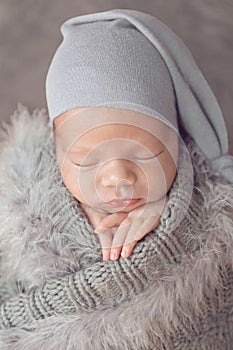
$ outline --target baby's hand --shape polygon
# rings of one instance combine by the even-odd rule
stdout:
[[[114,215],[114,221],[115,225],[119,226],[122,221],[128,216],[128,213],[119,212],[114,214],[112,214],[100,212],[82,203],[81,202],[81,206],[87,217],[91,225],[96,229],[102,232],[99,236],[100,243],[102,248],[103,257],[103,261],[106,261],[110,259],[110,255],[114,229],[113,230],[112,226],[103,230],[98,228],[102,227],[101,225],[104,219],[111,217]]]
[[[144,237],[148,233],[159,225],[160,221],[160,217],[165,207],[168,200],[167,195],[157,202],[148,203],[135,209],[128,213],[124,213],[120,212],[109,215],[102,219],[95,231],[99,236],[103,251],[103,260],[105,261],[109,259],[109,255],[112,260],[118,259],[120,254],[124,257],[129,257],[138,241]],[[125,214],[127,218],[123,218]],[[118,225],[120,227],[113,228]]]

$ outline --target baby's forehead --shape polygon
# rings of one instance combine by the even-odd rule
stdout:
[[[72,145],[77,149],[90,149],[97,148],[101,150],[106,152],[111,149],[115,151],[123,149],[127,149],[133,153],[137,148],[146,147],[151,147],[159,143],[161,143],[160,140],[141,128],[137,126],[124,124],[106,124],[99,127],[95,127],[77,139],[77,141]]]
[[[74,139],[75,138],[101,137],[116,138],[116,137],[136,139],[140,138],[142,139],[151,138],[160,140],[167,136],[169,127],[159,120],[151,116],[131,110],[119,109],[107,107],[93,107],[89,108],[85,107],[81,107],[66,112],[54,120],[55,130],[58,137],[57,142],[59,137]]]
[[[163,143],[161,135],[155,136],[141,126],[137,126],[128,124],[120,123],[106,123],[103,125],[99,125],[88,129],[81,133],[77,129],[77,133],[72,137],[70,130],[66,130],[63,134],[63,137],[59,140],[58,138],[58,146],[60,141],[63,145],[62,148],[70,151],[74,150],[78,152],[86,151],[92,149],[98,149],[106,152],[111,149],[116,150],[120,150],[123,148],[130,150],[133,152],[140,147],[147,147],[145,148],[157,147]]]
[[[175,147],[176,149],[177,137],[176,132],[159,120],[151,116],[146,115],[130,110],[120,110],[111,108],[103,109],[98,107],[98,109],[91,108],[78,111],[69,111],[66,115],[62,115],[60,119],[56,124],[55,133],[55,140],[56,148],[64,153],[75,152],[84,152],[95,149],[102,152],[105,146],[107,152],[120,150],[124,147],[126,151],[131,149],[133,150],[145,148],[156,151],[157,148],[163,145],[172,152]]]
[[[105,138],[108,139],[123,138],[121,139],[136,139],[134,140],[141,139],[147,139],[151,137],[155,139],[157,139],[157,137],[141,126],[124,123],[113,122],[111,123],[105,123],[101,125],[95,126],[92,128],[90,128],[82,133],[81,135],[78,131],[78,134],[79,138],[83,140],[88,139],[94,138],[101,139]],[[159,136],[159,132],[158,131],[157,136]]]

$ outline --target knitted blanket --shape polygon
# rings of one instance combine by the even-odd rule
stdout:
[[[188,166],[187,153],[179,152],[179,172],[168,194],[169,199],[158,226],[138,242],[129,258],[120,258],[115,261],[102,262],[102,252],[99,240],[78,202],[65,187],[56,162],[54,145],[45,110],[35,109],[31,115],[25,107],[18,105],[9,125],[4,123],[0,131],[0,194],[1,198],[0,207],[0,349],[9,350],[115,350],[152,349],[181,350],[204,349],[219,350],[232,349],[233,339],[233,187],[210,168],[209,163],[191,137],[186,135],[184,139],[192,162],[193,174]]]

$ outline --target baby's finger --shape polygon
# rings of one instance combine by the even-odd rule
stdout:
[[[153,220],[151,220],[147,221],[142,224],[140,224],[140,220],[137,220],[137,223],[134,224],[129,231],[122,250],[121,255],[122,257],[127,258],[131,255],[132,252],[138,241],[139,240],[143,238],[147,233],[151,231],[152,227],[155,225],[153,221],[153,224],[150,225],[149,222]]]
[[[119,256],[123,245],[129,229],[130,229],[130,224],[128,221],[128,219],[127,219],[121,224],[123,225],[119,226],[115,233],[113,237],[111,251],[110,259],[114,260],[118,259]]]
[[[107,216],[101,220],[95,230],[96,233],[100,233],[105,232],[101,229],[105,228],[109,228],[117,226],[119,226],[122,222],[128,215],[128,213],[115,213]]]
[[[110,255],[112,243],[113,235],[112,229],[106,229],[104,233],[98,235],[102,249],[103,259],[103,261],[107,261],[110,259]]]
[[[133,250],[137,243],[137,240],[135,240],[129,244],[125,245],[124,243],[124,245],[121,252],[121,256],[125,258],[129,257],[131,254]]]
[[[161,215],[159,213],[157,216],[153,216],[148,218],[140,228],[141,233],[137,233],[137,235],[135,237],[136,240],[138,240],[142,239],[145,235],[146,234],[150,232],[156,228],[159,224],[160,223],[160,219]]]
[[[137,226],[137,228],[136,230],[133,226],[132,228],[128,233],[126,240],[125,245],[132,243],[135,239],[137,241],[141,239],[148,233],[158,226],[160,218],[160,216],[159,214],[155,216],[151,216],[144,220],[143,221],[140,225]]]

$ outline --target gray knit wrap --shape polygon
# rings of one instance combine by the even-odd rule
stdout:
[[[34,159],[39,162],[37,167],[25,165],[25,169],[32,169],[31,179],[37,176],[32,172],[40,169],[41,173],[40,178],[36,180],[43,191],[43,204],[46,211],[46,215],[51,221],[53,225],[61,230],[65,227],[64,237],[75,235],[77,241],[79,241],[80,249],[76,254],[76,273],[68,274],[60,278],[47,278],[44,284],[38,288],[29,287],[26,294],[22,294],[2,304],[0,308],[0,329],[26,325],[28,326],[34,321],[55,315],[81,312],[116,306],[132,298],[143,291],[151,283],[158,273],[158,265],[171,264],[178,259],[181,252],[185,253],[185,248],[176,240],[176,229],[188,224],[185,218],[191,201],[193,188],[193,172],[190,155],[185,145],[180,138],[179,153],[176,176],[168,195],[169,200],[160,218],[161,224],[140,240],[129,258],[119,258],[119,260],[106,263],[101,261],[102,253],[99,240],[92,225],[90,225],[76,198],[71,195],[63,183],[56,159],[54,143],[48,131],[46,138],[41,136],[36,137],[28,133],[33,140],[30,145],[34,142],[37,148]],[[25,118],[25,125],[32,123],[25,112],[21,119]],[[50,188],[44,188],[44,177],[49,180]],[[89,247],[88,253],[84,251],[83,242]],[[39,122],[34,114],[34,125]],[[199,246],[192,245],[193,253]],[[72,242],[66,242],[66,246],[72,246]],[[183,240],[187,239],[183,230]],[[25,179],[26,183],[30,183],[29,179]],[[26,162],[29,157],[25,157]],[[176,245],[172,244],[176,241]]]
[[[46,79],[46,95],[51,127],[55,117],[68,110],[78,107],[100,106],[130,109],[149,115],[162,121],[172,128],[177,131],[182,127],[189,133],[209,160],[210,158],[212,169],[222,174],[229,182],[233,184],[233,157],[228,154],[228,137],[225,122],[219,105],[210,87],[200,71],[189,51],[181,39],[167,26],[151,15],[133,10],[116,9],[107,11],[79,16],[67,20],[61,27],[63,39],[52,60]]]

